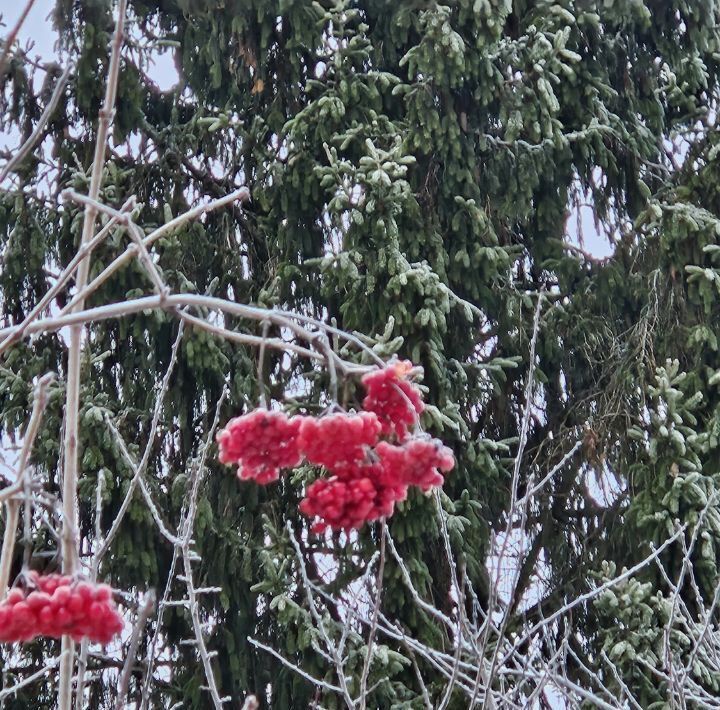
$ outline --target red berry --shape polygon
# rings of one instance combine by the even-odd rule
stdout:
[[[17,588],[12,588],[8,593],[6,597],[5,604],[12,606],[24,600],[25,596],[22,590]]]
[[[26,599],[26,602],[34,612],[46,607],[50,602],[51,598],[47,593],[40,591],[34,591],[29,594]]]
[[[396,489],[384,485],[382,481],[381,468],[375,464],[353,466],[354,478],[349,475],[350,469],[345,470],[346,477],[342,478],[335,476],[329,479],[320,479],[308,486],[305,497],[301,502],[299,508],[303,514],[316,520],[312,528],[314,532],[324,532],[328,527],[337,530],[348,530],[362,527],[365,523],[392,514],[395,502],[404,498],[406,487],[400,486]]]
[[[31,628],[35,623],[36,616],[26,601],[20,601],[13,605],[12,613],[13,621],[16,625],[25,629]]]
[[[52,595],[52,603],[56,606],[60,606],[65,605],[71,596],[71,591],[69,586],[63,585],[56,588]]]
[[[43,635],[52,635],[55,627],[55,617],[54,610],[48,605],[47,605],[40,609],[38,616],[39,622],[39,632]]]
[[[55,611],[55,621],[58,627],[59,628],[65,631],[69,631],[71,628],[72,617],[67,608],[63,606],[59,606]]]
[[[86,601],[78,592],[76,588],[67,602],[68,611],[77,619],[83,617],[86,607]]]
[[[94,594],[94,589],[92,585],[87,582],[81,581],[76,585],[75,589],[75,593],[86,602],[92,599]]]
[[[102,584],[95,587],[94,597],[96,601],[108,601],[112,599],[112,588],[108,585]]]

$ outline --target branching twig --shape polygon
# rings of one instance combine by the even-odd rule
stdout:
[[[6,518],[2,549],[0,553],[0,602],[4,599],[8,587],[19,514],[19,501],[12,498],[23,490],[25,476],[31,451],[38,431],[47,402],[47,389],[50,383],[54,378],[54,374],[48,373],[38,381],[35,391],[32,414],[25,433],[15,482],[3,491],[0,500],[6,500]]]
[[[145,596],[138,612],[138,617],[129,642],[124,665],[119,679],[115,710],[123,710],[126,706],[126,701],[133,664],[135,663],[141,635],[150,616],[154,612],[156,597],[154,591],[150,590]]]
[[[382,594],[385,563],[386,522],[384,518],[380,521],[380,552],[376,582],[375,599],[366,649],[366,655],[361,675],[360,684],[359,707],[362,710],[366,707],[367,693],[367,682],[372,661],[373,647],[378,624],[378,617],[382,598]]]
[[[27,0],[19,18],[8,35],[3,41],[2,50],[0,54],[0,79],[4,73],[10,52],[20,30],[34,4],[35,0]]]
[[[0,171],[0,185],[4,181],[7,176],[19,165],[24,161],[27,156],[34,148],[36,144],[41,137],[46,126],[56,109],[72,70],[72,66],[68,65],[58,79],[53,92],[31,135],[14,154],[5,166]],[[0,59],[0,77],[2,74],[2,63]]]

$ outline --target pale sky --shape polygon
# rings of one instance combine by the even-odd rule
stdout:
[[[45,21],[51,13],[55,4],[54,0],[36,0],[19,34],[21,46],[25,47],[30,39],[35,45],[31,52],[31,56],[38,55],[47,60],[55,55],[54,46],[56,37],[49,19]],[[0,11],[4,25],[1,29],[2,35],[6,36],[10,30],[16,23],[26,5],[22,0],[2,0],[3,7]]]

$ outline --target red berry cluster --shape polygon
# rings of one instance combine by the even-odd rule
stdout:
[[[374,412],[381,421],[383,435],[396,435],[400,439],[406,438],[409,428],[415,425],[424,408],[420,391],[406,378],[413,365],[407,361],[401,361],[385,368],[368,373],[362,379],[367,394],[363,402],[364,410]]]
[[[86,638],[92,642],[107,643],[123,629],[123,621],[113,602],[111,588],[106,585],[94,585],[87,582],[73,583],[72,578],[54,574],[43,576],[33,572],[31,576],[33,590],[16,588],[11,589],[6,598],[0,605],[0,642],[27,642],[38,636],[59,638],[67,634],[77,641]]]
[[[454,458],[451,450],[436,439],[410,439],[398,446],[383,440],[368,452],[366,461],[327,467],[334,475],[328,479],[320,479],[308,486],[305,498],[301,501],[300,512],[317,520],[312,527],[314,532],[324,532],[327,528],[348,530],[361,527],[364,523],[392,515],[395,503],[405,500],[409,486],[416,486],[425,491],[444,483],[442,472],[450,471],[454,465]]]
[[[420,391],[407,377],[412,368],[410,362],[400,362],[366,375],[363,380],[367,395],[363,401],[364,410],[358,414],[335,413],[317,418],[307,416],[287,418],[284,414],[259,410],[232,420],[218,436],[221,462],[241,464],[240,475],[264,483],[277,480],[280,468],[295,467],[302,459],[327,469],[331,477],[319,479],[307,487],[305,498],[300,502],[300,512],[315,520],[313,530],[321,533],[328,528],[338,530],[359,528],[366,522],[392,515],[396,503],[406,499],[408,486],[416,486],[425,491],[443,484],[443,473],[452,469],[454,462],[452,451],[437,440],[426,438],[408,438],[408,428],[415,425],[423,407]],[[382,435],[396,441],[379,440]]]
[[[366,447],[373,447],[378,441],[381,430],[380,422],[373,413],[363,412],[359,414],[336,413],[319,418],[304,417],[302,422],[298,444],[303,454],[310,463],[324,466],[330,469],[363,461],[366,456]]]
[[[327,479],[319,479],[308,486],[305,497],[301,502],[299,508],[304,515],[318,519],[311,528],[315,532],[323,532],[329,527],[335,529],[347,529],[360,528],[365,522],[382,517],[376,502],[378,492],[372,479],[365,477],[355,479],[341,480],[337,475]],[[395,501],[390,499],[386,515],[391,514]]]
[[[262,485],[278,480],[280,469],[296,467],[301,461],[297,440],[302,418],[298,417],[289,418],[282,412],[273,412],[263,409],[258,409],[248,414],[232,419],[224,429],[217,434],[220,451],[219,459],[223,463],[238,464],[238,476],[244,480],[254,480]]]
[[[377,452],[383,461],[387,477],[392,479],[401,481],[405,486],[418,486],[422,491],[427,491],[434,487],[442,486],[445,477],[439,472],[449,472],[454,466],[454,457],[452,451],[436,439],[423,439],[417,438],[406,441],[400,446],[395,446],[386,442],[379,442]]]

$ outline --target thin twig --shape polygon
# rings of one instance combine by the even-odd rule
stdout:
[[[343,689],[311,675],[295,664],[289,661],[283,656],[271,647],[249,636],[247,641],[254,646],[265,651],[276,658],[287,667],[310,682],[314,686],[335,693],[343,694]]]
[[[44,677],[58,665],[62,661],[63,657],[62,655],[51,659],[45,663],[44,667],[24,679],[13,686],[4,688],[0,692],[0,701],[15,694],[23,688],[33,684],[38,680]]]
[[[266,349],[268,338],[268,332],[270,325],[269,321],[262,322],[262,333],[258,356],[257,373],[257,378],[259,394],[258,399],[262,408],[268,409],[268,398],[264,382],[264,368]]]
[[[521,498],[517,502],[516,506],[524,506],[550,481],[557,472],[561,470],[580,448],[582,442],[576,442],[573,446],[551,470]]]
[[[385,563],[385,548],[386,538],[385,531],[387,526],[385,518],[382,518],[380,524],[380,552],[376,582],[375,599],[366,649],[366,654],[360,681],[359,706],[361,710],[365,710],[367,699],[367,682],[372,661],[373,651],[373,646],[378,624],[378,617],[381,605]]]
[[[20,324],[14,328],[10,334],[0,341],[0,354],[4,353],[7,348],[23,336],[27,328],[49,304],[54,297],[59,293],[72,276],[80,262],[86,257],[110,234],[117,223],[117,218],[111,218],[105,226],[86,244],[81,247],[67,266],[58,277],[55,283],[46,293]],[[135,198],[129,198],[120,209],[121,212],[129,211],[133,209],[136,203]]]
[[[196,598],[197,594],[193,579],[191,544],[197,506],[197,499],[204,474],[207,456],[219,422],[221,408],[229,392],[225,387],[216,407],[214,419],[204,443],[200,460],[194,472],[190,497],[188,504],[188,510],[184,524],[184,529],[180,534],[181,539],[180,546],[184,567],[184,574],[188,595],[190,615],[195,636],[196,646],[202,662],[212,701],[216,710],[221,710],[224,701],[220,696],[212,667],[211,659],[206,646],[199,615],[199,603]]]
[[[184,326],[181,321],[172,349],[170,359],[157,396],[155,407],[145,448],[141,460],[133,467],[134,473],[120,507],[113,520],[111,527],[94,556],[93,567],[96,569],[109,549],[119,529],[131,502],[135,490],[146,469],[155,440],[165,397],[169,389],[170,381],[176,365],[180,346],[184,331]],[[117,431],[114,425],[112,430]]]
[[[2,52],[0,54],[0,79],[4,74],[10,51],[21,28],[34,4],[35,0],[28,0],[21,14],[13,28],[3,42]]]
[[[172,533],[162,519],[159,511],[153,500],[144,478],[140,475],[133,478],[138,485],[150,512],[160,532],[168,541],[171,545],[175,545],[179,544],[179,538]],[[138,464],[131,455],[125,441],[114,423],[109,416],[105,416],[105,421],[115,439],[121,454],[126,461],[131,470],[137,472],[138,468]],[[128,500],[127,495],[125,500]]]
[[[89,639],[83,638],[78,659],[78,665],[76,687],[75,710],[83,710],[84,706],[84,691],[86,678],[87,662],[89,647]],[[95,525],[95,544],[98,548],[102,543],[102,511],[103,491],[105,479],[102,469],[98,472],[96,490]],[[97,581],[99,562],[96,552],[93,557],[90,579],[93,584]]]
[[[286,524],[290,540],[295,551],[311,616],[325,645],[326,652],[333,661],[340,685],[341,693],[348,708],[352,709],[355,705],[347,684],[344,665],[339,653],[337,645],[333,643],[328,635],[317,607],[313,593],[313,586],[309,578],[301,548],[293,530],[292,523],[289,519]]]
[[[227,195],[189,210],[157,228],[143,239],[143,245],[147,249],[162,236],[203,215],[237,201],[249,201],[250,195],[248,187],[242,187]],[[93,293],[118,270],[134,259],[138,252],[137,245],[131,245],[110,264],[65,306],[61,312],[63,314],[72,310],[84,299]],[[62,195],[72,198],[78,193],[71,191],[64,191]]]
[[[513,650],[502,659],[501,664],[502,666],[514,651],[525,644],[539,631],[576,607],[597,597],[605,591],[630,578],[657,558],[685,532],[687,525],[682,525],[674,534],[641,561],[624,571],[616,577],[583,594],[577,596],[547,617],[536,623],[521,636],[514,639]]]
[[[24,143],[17,150],[2,170],[0,170],[0,185],[4,181],[7,176],[19,165],[24,161],[27,156],[34,148],[39,139],[41,138],[46,125],[54,113],[64,90],[72,70],[72,65],[68,65],[58,79],[52,94],[32,133]],[[2,69],[0,65],[0,77],[2,74]]]
[[[2,492],[2,499],[6,499],[6,511],[7,511],[2,550],[0,554],[0,602],[4,599],[7,591],[12,563],[19,513],[19,502],[12,497],[23,491],[24,481],[30,455],[43,415],[47,402],[47,388],[54,378],[54,373],[48,373],[39,379],[35,390],[32,413],[24,436],[23,445],[19,460],[16,481]]]
[[[501,548],[497,557],[495,578],[493,585],[493,593],[497,594],[499,589],[502,564],[512,532],[512,526],[515,513],[522,461],[525,447],[528,438],[532,407],[532,399],[534,388],[535,358],[536,347],[540,329],[540,321],[544,292],[540,291],[538,297],[533,320],[533,327],[529,351],[529,364],[524,394],[523,411],[518,448],[514,463],[511,490],[510,502],[508,507],[507,524]],[[503,637],[510,619],[511,605],[509,604],[504,608],[502,618],[499,625],[498,640]],[[493,678],[500,649],[499,641],[493,649],[486,681]],[[481,707],[485,710],[489,700],[491,710],[494,706],[491,696],[487,693]],[[480,647],[484,649],[487,643],[490,625],[488,624]],[[480,682],[482,675],[485,671],[482,664],[479,664],[476,684]],[[518,568],[512,588],[515,586],[519,572]]]
[[[154,591],[150,590],[145,595],[138,612],[138,617],[131,636],[126,655],[126,659],[119,679],[115,710],[123,710],[126,706],[130,678],[132,673],[132,669],[135,662],[140,642],[141,635],[150,616],[153,612],[155,608],[156,596]]]
[[[5,503],[5,523],[2,548],[0,552],[0,601],[4,600],[7,592],[14,554],[15,541],[19,520],[19,510],[20,504],[18,500],[10,499]]]
[[[169,598],[171,591],[172,583],[175,577],[175,571],[180,552],[179,546],[174,546],[173,555],[163,596],[158,606],[158,616],[152,638],[148,647],[145,676],[144,677],[141,704],[141,710],[145,710],[149,705],[152,675],[155,659],[156,648],[162,625],[164,611],[169,604]]]
[[[96,199],[78,193],[72,190],[65,190],[62,194],[85,206],[93,209],[98,213],[103,213],[126,227],[130,238],[135,246],[141,263],[145,269],[159,295],[167,293],[167,288],[145,245],[143,233],[128,214],[108,206]]]

